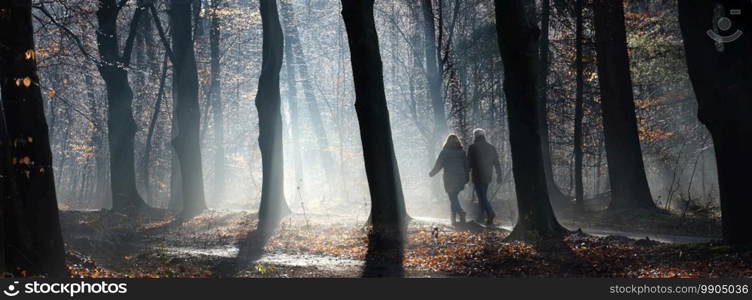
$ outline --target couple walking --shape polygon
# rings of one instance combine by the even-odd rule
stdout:
[[[448,136],[444,146],[437,159],[434,167],[428,175],[432,177],[443,169],[444,188],[448,195],[451,206],[451,220],[453,225],[457,223],[456,219],[458,215],[461,223],[465,223],[466,214],[460,204],[458,196],[472,175],[473,186],[479,202],[480,213],[477,218],[480,223],[485,215],[486,225],[492,225],[495,215],[487,196],[488,188],[492,178],[492,168],[496,170],[497,183],[501,182],[501,169],[496,148],[486,141],[484,129],[475,129],[473,133],[474,141],[469,147],[466,155],[461,142],[457,136],[453,134]]]

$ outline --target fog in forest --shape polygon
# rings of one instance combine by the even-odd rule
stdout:
[[[354,93],[347,42],[338,1],[283,1],[281,16],[287,47],[294,46],[293,57],[285,57],[280,77],[282,99],[285,195],[291,209],[297,213],[330,214],[366,217],[371,207],[354,104]],[[262,174],[258,142],[258,118],[254,104],[261,62],[261,24],[256,1],[223,1],[216,13],[221,16],[221,97],[224,109],[224,143],[217,144],[209,92],[209,50],[210,13],[214,8],[205,2],[194,30],[200,88],[202,165],[207,206],[214,209],[254,210],[258,208]],[[692,94],[682,57],[651,58],[651,51],[679,51],[678,28],[675,24],[648,34],[628,25],[630,47],[647,47],[633,52],[632,65],[644,159],[653,198],[664,208],[670,196],[676,209],[691,197],[697,206],[718,206],[714,159],[708,135],[695,116],[696,104],[688,99]],[[43,26],[36,35],[50,38],[38,39],[42,86],[48,95],[47,116],[50,123],[59,201],[62,209],[95,209],[109,207],[107,141],[105,92],[91,57],[81,53],[67,33],[54,26]],[[385,90],[389,108],[395,149],[408,211],[415,216],[445,217],[448,212],[439,177],[427,177],[444,140],[433,137],[431,106],[424,68],[422,13],[418,4],[395,1],[377,1],[375,13],[383,64]],[[498,147],[505,175],[502,185],[490,188],[507,224],[513,224],[515,205],[504,97],[500,92],[503,75],[493,27],[493,11],[490,1],[479,1],[456,8],[458,2],[449,1],[436,19],[442,25],[440,54],[445,79],[442,86],[449,132],[457,134],[469,146],[473,128],[487,129],[490,142]],[[137,173],[148,167],[151,181],[148,193],[143,179],[137,180],[138,190],[151,206],[167,208],[170,198],[172,154],[170,145],[172,101],[168,78],[155,124],[149,161],[144,161],[145,144],[159,89],[161,61],[165,55],[153,24],[145,24],[152,36],[137,36],[130,78],[134,92],[135,146]],[[571,20],[559,15],[551,17],[551,72],[548,110],[550,143],[555,182],[564,194],[573,194],[571,139],[573,105],[572,68]],[[584,182],[586,199],[600,197],[609,190],[597,91],[597,77],[593,66],[587,66]],[[84,15],[72,15],[64,20],[82,36],[83,48],[94,53],[93,25],[86,22],[95,3],[65,2]],[[636,4],[627,8],[631,12],[650,16],[648,23],[676,23],[676,11],[656,12]],[[216,150],[223,146],[226,185],[224,193],[217,192]],[[460,198],[468,204],[475,199],[467,187]],[[64,9],[56,4],[46,7],[52,13]],[[294,94],[289,83],[289,71],[293,70]],[[48,22],[39,12],[37,20]]]

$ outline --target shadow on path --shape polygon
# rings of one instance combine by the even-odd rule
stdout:
[[[272,234],[266,231],[257,229],[249,232],[245,238],[238,243],[239,250],[237,256],[233,258],[229,258],[221,261],[213,268],[214,275],[218,277],[236,277],[240,271],[242,271],[262,257],[264,253],[264,248],[269,239],[271,238]]]
[[[401,233],[397,232],[380,232],[371,231],[368,235],[368,247],[365,260],[365,265],[361,276],[366,278],[377,277],[404,277],[404,268],[403,264],[404,254],[404,239]]]

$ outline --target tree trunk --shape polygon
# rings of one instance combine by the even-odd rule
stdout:
[[[172,141],[180,171],[182,204],[181,218],[188,219],[201,213],[206,207],[204,196],[203,178],[199,140],[200,114],[198,95],[198,81],[191,22],[192,18],[191,1],[177,0],[171,0],[169,13],[172,32],[173,74],[173,88],[175,123],[177,132]]]
[[[300,151],[300,133],[297,90],[296,73],[294,61],[294,57],[291,45],[291,32],[294,27],[292,15],[292,6],[281,0],[281,8],[285,29],[284,58],[285,56],[286,72],[288,105],[290,116],[290,126],[292,143],[293,163],[295,174],[296,191],[301,194],[303,190],[303,182],[302,165]]]
[[[167,73],[167,62],[168,58],[166,54],[162,64],[158,92],[154,110],[152,114],[147,132],[144,154],[144,160],[142,173],[145,193],[149,203],[154,203],[152,197],[150,173],[149,167],[152,148],[153,143],[152,142],[154,133],[159,117],[163,100]]]
[[[30,0],[5,0],[0,5],[0,28],[6,28],[0,32],[0,63],[0,75],[2,103],[0,111],[4,116],[6,138],[3,142],[6,155],[10,154],[12,165],[7,169],[15,201],[4,201],[3,210],[4,231],[5,271],[17,273],[23,269],[29,275],[45,275],[49,277],[66,277],[67,273],[64,263],[64,254],[54,181],[50,144],[37,71]],[[8,233],[21,231],[28,233],[23,235],[12,235]],[[10,216],[13,211],[23,215]]]
[[[442,93],[442,74],[443,70],[439,69],[439,61],[437,41],[435,30],[435,24],[432,0],[422,0],[422,7],[424,22],[424,38],[426,73],[425,73],[428,86],[428,90],[431,101],[433,111],[434,125],[433,140],[431,147],[435,149],[446,134],[448,129],[444,104]]]
[[[92,144],[96,146],[93,153],[94,157],[96,171],[95,172],[96,179],[94,197],[100,200],[95,207],[99,208],[108,207],[112,202],[110,197],[111,193],[111,186],[108,175],[108,164],[107,153],[104,141],[104,132],[98,108],[99,97],[94,89],[87,89],[88,104],[91,108],[91,118],[94,128],[91,138]],[[89,72],[84,73],[84,81],[87,86],[93,86],[94,83],[93,78]],[[63,169],[57,169],[62,175]],[[67,126],[65,131],[68,131]]]
[[[15,181],[10,179],[14,171],[12,167],[12,155],[10,145],[11,145],[6,126],[6,121],[4,115],[4,108],[0,104],[0,204],[0,271],[7,272],[6,261],[13,261],[13,259],[7,259],[10,251],[6,251],[7,239],[6,228],[19,228],[13,226],[18,220],[11,221],[8,217],[14,214],[12,212],[13,209],[11,203],[18,203],[18,194],[15,188]],[[30,248],[30,244],[22,248]],[[9,226],[4,226],[7,222]]]
[[[543,162],[550,202],[557,207],[562,207],[567,205],[569,201],[569,197],[563,193],[556,183],[553,171],[553,167],[547,115],[548,89],[548,84],[547,80],[549,72],[549,34],[550,4],[549,0],[543,0],[541,11],[541,28],[539,52],[540,60],[539,66],[538,87],[540,89],[537,105],[541,142],[541,146],[543,158]]]
[[[97,15],[98,24],[97,37],[97,44],[101,60],[98,66],[99,71],[105,83],[108,103],[107,119],[108,137],[110,156],[110,181],[112,193],[113,210],[125,213],[129,213],[144,208],[146,205],[138,193],[135,177],[134,142],[136,131],[132,107],[133,93],[128,81],[128,74],[126,69],[130,61],[130,54],[140,18],[143,9],[137,9],[130,24],[131,29],[122,57],[118,46],[117,17],[119,10],[116,0],[100,0]]]
[[[574,128],[574,136],[573,140],[574,146],[574,156],[575,162],[574,169],[576,210],[579,212],[584,212],[584,199],[583,176],[583,171],[582,167],[583,161],[583,107],[583,92],[584,88],[583,69],[582,55],[583,45],[583,0],[576,0],[576,57],[575,61],[576,69],[575,123]]]
[[[538,45],[539,31],[534,18],[535,12],[535,5],[533,0],[495,0],[495,7],[498,42],[504,66],[504,91],[506,95],[509,133],[514,177],[519,213],[518,221],[510,235],[510,239],[527,239],[535,237],[553,237],[560,236],[566,231],[558,222],[555,216],[548,197],[542,154],[537,105],[536,104],[540,91],[537,86],[537,79],[539,67]]]
[[[679,1],[679,18],[686,54],[687,66],[698,104],[698,119],[709,129],[715,147],[722,216],[723,241],[734,244],[751,243],[752,237],[748,231],[752,226],[752,219],[748,215],[752,208],[752,204],[749,200],[749,183],[752,179],[749,172],[752,167],[752,122],[749,118],[752,113],[752,75],[749,71],[752,67],[752,58],[748,55],[752,49],[752,39],[749,34],[752,30],[752,20],[746,15],[733,16],[729,14],[729,9],[740,9],[744,15],[752,12],[752,4],[747,1],[737,1],[735,6],[724,6],[728,1],[707,1],[693,2]],[[736,40],[724,43],[713,41],[708,35],[709,30],[721,36],[728,36],[741,29],[744,33]],[[720,32],[712,25],[724,16],[731,20],[732,27],[728,31]]]
[[[598,77],[600,83],[603,123],[612,200],[609,209],[632,209],[637,208],[654,209],[655,205],[652,199],[645,172],[638,133],[627,49],[623,5],[622,1],[602,0],[595,0],[594,7]]]
[[[334,174],[332,167],[335,164],[329,149],[330,147],[326,131],[324,127],[318,102],[314,92],[313,81],[308,69],[306,58],[297,28],[294,24],[294,14],[291,5],[282,1],[282,9],[286,24],[290,24],[287,28],[289,38],[288,42],[292,52],[292,56],[288,60],[298,67],[303,85],[303,90],[308,110],[316,137],[316,140],[319,147],[319,153],[321,157],[321,163],[326,175]]]
[[[32,248],[29,239],[30,235],[24,226],[19,226],[23,219],[24,212],[20,209],[21,205],[14,175],[16,171],[13,166],[13,149],[9,146],[12,144],[7,130],[5,116],[5,109],[0,104],[0,156],[0,198],[2,205],[0,205],[0,215],[3,219],[0,223],[0,254],[0,270],[4,272],[15,272],[15,267],[7,268],[16,265],[24,270],[26,266],[19,263],[23,262],[23,255]],[[8,21],[0,20],[4,24]],[[2,12],[7,8],[3,8]]]
[[[212,0],[211,5],[212,10],[209,36],[210,42],[210,102],[213,110],[214,136],[215,140],[214,145],[215,149],[214,166],[215,170],[214,187],[214,198],[218,201],[222,201],[224,197],[225,177],[225,162],[224,139],[223,112],[223,104],[221,98],[221,90],[220,47],[220,16],[216,13],[220,6],[220,0]]]
[[[423,49],[422,53],[425,61],[425,67],[423,68],[427,84],[428,94],[433,114],[433,128],[429,138],[427,148],[428,168],[432,167],[436,156],[436,152],[442,141],[448,132],[447,120],[442,89],[443,77],[443,66],[440,59],[440,52],[443,23],[441,12],[441,0],[439,2],[439,25],[440,35],[437,41],[435,22],[436,23],[432,0],[422,0],[420,5],[423,17]],[[432,197],[437,200],[443,198],[441,179],[438,177],[432,177],[430,182]]]
[[[258,141],[262,159],[262,172],[263,176],[258,228],[263,232],[269,232],[275,229],[283,215],[289,213],[284,193],[284,174],[283,157],[281,105],[279,75],[283,59],[283,35],[279,18],[276,0],[261,0],[259,9],[262,18],[263,34],[262,67],[257,95],[255,102],[259,117],[259,134]]]
[[[156,49],[153,38],[152,25],[149,21],[149,12],[145,6],[152,0],[137,0],[136,4],[139,8],[143,7],[140,18],[145,20],[135,25],[138,33],[135,37],[136,40],[134,45],[135,55],[133,63],[137,69],[150,71],[136,72],[133,74],[136,78],[135,82],[137,99],[148,87],[148,83],[149,75],[159,72],[153,68],[159,67],[156,61],[155,52]]]
[[[382,68],[377,35],[374,22],[373,11],[374,0],[342,0],[343,9],[342,13],[348,37],[356,96],[355,107],[358,117],[366,171],[371,198],[371,213],[372,223],[375,231],[383,230],[387,231],[401,229],[404,216],[400,209],[404,206],[404,200],[398,167],[394,151],[388,110],[384,90]]]
[[[373,12],[374,0],[342,0],[342,13],[348,38],[355,89],[355,108],[358,118],[366,172],[371,199],[371,209],[370,218],[373,230],[369,236],[369,250],[366,257],[364,276],[401,276],[402,244],[405,224],[404,200],[399,171],[394,151],[389,115],[384,89],[382,64]],[[384,258],[388,264],[378,264]]]

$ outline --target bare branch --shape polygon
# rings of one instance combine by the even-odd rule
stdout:
[[[164,30],[159,19],[157,10],[153,4],[154,3],[150,3],[149,6],[154,22],[159,34],[161,40],[164,46],[166,52],[172,63],[174,64],[176,63],[175,58],[168,41]]]
[[[93,56],[86,50],[85,46],[78,36],[65,26],[59,23],[43,5],[33,6],[43,13],[49,20],[53,24],[64,31],[74,42],[76,45],[84,55],[84,56],[89,58],[96,62],[100,62],[97,58]],[[33,15],[38,21],[43,22],[44,20],[35,15]]]
[[[142,14],[146,10],[146,6],[139,6],[134,13],[129,28],[129,34],[126,40],[126,43],[123,50],[123,54],[121,58],[121,63],[123,63],[125,67],[129,66],[130,62],[131,55],[134,44],[134,40],[138,33],[138,24]]]

